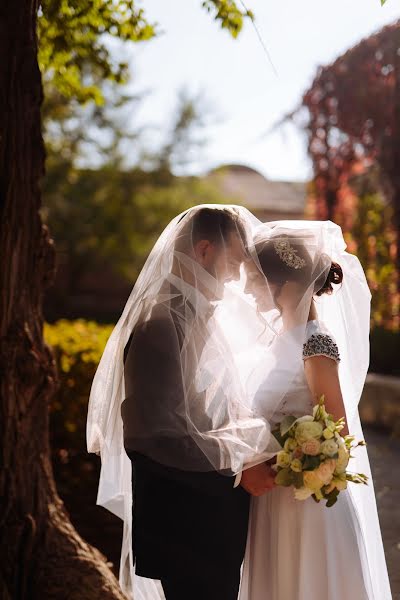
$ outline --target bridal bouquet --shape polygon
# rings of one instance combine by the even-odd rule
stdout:
[[[326,507],[334,506],[340,491],[346,489],[348,480],[355,483],[367,484],[367,476],[361,473],[350,473],[347,469],[352,450],[359,446],[366,445],[364,441],[355,441],[354,437],[349,435],[342,438],[340,434],[345,422],[343,417],[337,422],[326,412],[324,396],[321,396],[318,404],[314,406],[312,415],[306,415],[302,417],[286,416],[281,423],[279,429],[273,432],[283,448],[277,455],[277,461],[273,467],[277,473],[275,480],[277,485],[284,486],[294,486],[295,499],[304,500],[311,497],[317,502],[323,499],[327,500]]]

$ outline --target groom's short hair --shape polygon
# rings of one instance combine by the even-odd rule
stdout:
[[[240,237],[245,248],[247,248],[247,239],[246,232],[238,211],[232,207],[223,207],[219,208],[215,207],[205,207],[197,210],[192,219],[192,242],[195,244],[202,240],[208,240],[216,244],[222,243],[228,241],[229,234],[236,233]]]

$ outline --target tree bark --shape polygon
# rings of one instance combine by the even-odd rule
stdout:
[[[48,401],[58,383],[53,356],[43,340],[42,294],[54,274],[54,248],[48,232],[40,220],[40,181],[44,172],[44,151],[41,133],[40,110],[42,99],[41,79],[37,61],[36,20],[38,0],[2,0],[0,7],[0,200],[0,459],[0,535],[2,543],[0,554],[0,598],[5,599],[120,599],[124,597],[103,556],[83,541],[75,531],[55,487],[50,459],[48,431]]]

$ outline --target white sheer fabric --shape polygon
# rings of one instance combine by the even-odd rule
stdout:
[[[369,317],[370,295],[364,274],[357,258],[348,254],[340,228],[331,222],[286,221],[262,224],[242,207],[195,207],[175,218],[159,238],[146,263],[107,344],[94,379],[90,396],[87,426],[88,451],[100,454],[102,463],[97,502],[124,520],[120,573],[120,584],[126,594],[135,600],[161,600],[165,598],[158,581],[135,577],[132,559],[132,496],[131,463],[124,449],[124,437],[144,454],[166,465],[182,468],[183,455],[189,470],[212,470],[232,474],[273,456],[278,449],[270,433],[270,424],[279,420],[283,402],[297,392],[302,365],[302,348],[309,332],[308,317],[312,298],[325,281],[332,260],[340,263],[344,274],[343,284],[332,295],[319,297],[316,303],[319,317],[337,342],[341,356],[339,374],[350,432],[363,438],[357,408],[369,362]],[[359,558],[365,589],[357,599],[390,600],[390,592],[372,482],[368,487],[353,485],[341,498],[336,511],[317,505],[321,529],[312,525],[314,501],[291,503],[286,490],[277,490],[253,503],[240,600],[305,600],[306,595],[275,595],[263,576],[273,568],[283,574],[282,554],[271,554],[273,548],[286,549],[296,565],[296,573],[285,572],[285,585],[308,590],[305,577],[315,578],[316,568],[309,544],[325,547],[332,578],[342,568],[331,549],[333,540],[340,554],[343,547],[336,536],[340,527],[352,531],[350,547]],[[135,402],[134,383],[131,391],[125,389],[123,364],[125,349],[131,336],[150,321],[154,313],[179,324],[181,335],[180,344],[171,346],[170,357],[181,371],[174,405],[156,408],[157,418],[150,423]],[[233,214],[237,224],[236,238],[241,240],[243,265],[239,276],[234,278],[228,252],[216,272],[201,267],[194,254],[193,240],[196,236],[196,215],[204,208],[224,210]],[[245,291],[251,263],[261,275],[260,250],[265,247],[274,254],[276,240],[284,241],[277,249],[296,267],[298,278],[291,288],[291,320],[289,325],[283,321],[277,297],[277,284],[268,275],[263,277],[265,304],[261,309]],[[360,447],[352,464],[353,470],[370,474],[367,450]],[[295,550],[288,548],[290,535],[301,530],[305,534]],[[309,410],[310,399],[304,390],[298,396],[299,412]],[[177,307],[175,290],[187,285],[184,305]],[[324,598],[348,598],[336,587],[337,595],[327,595],[325,585]],[[355,568],[348,587],[360,579]],[[274,500],[281,493],[286,495],[279,507]],[[218,245],[223,248],[227,237],[221,233]],[[154,443],[164,431],[162,444]],[[290,512],[290,519],[284,524],[286,510]],[[123,423],[121,408],[128,416]],[[157,368],[150,364],[149,375]],[[342,557],[351,558],[344,550]],[[257,529],[257,541],[252,534]]]
[[[367,450],[363,447],[357,449],[350,465],[352,471],[365,473],[370,477],[369,486],[350,485],[334,507],[327,509],[323,502],[317,504],[311,499],[296,502],[291,489],[278,488],[262,497],[252,499],[248,540],[239,600],[306,600],[323,597],[329,600],[391,600],[391,595]],[[369,363],[369,324],[370,294],[362,268],[357,258],[345,252],[345,244],[340,228],[329,222],[284,222],[268,223],[258,232],[257,261],[262,249],[276,239],[289,237],[291,246],[296,249],[299,256],[311,256],[312,269],[304,269],[304,277],[309,278],[309,285],[300,277],[292,289],[291,320],[285,322],[278,315],[263,317],[275,327],[275,336],[269,335],[258,360],[253,354],[251,370],[242,360],[242,369],[252,375],[247,380],[259,413],[267,415],[271,423],[280,421],[284,414],[304,415],[310,412],[313,402],[305,378],[302,357],[302,346],[313,333],[329,333],[338,345],[340,356],[339,375],[350,433],[363,440],[363,435],[357,408]],[[322,285],[314,265],[321,264],[318,254],[342,265],[343,282],[333,293],[316,298],[318,321],[307,321],[312,297]],[[270,287],[276,283],[276,275],[267,260],[263,270]]]
[[[198,206],[176,217],[160,236],[142,270],[122,314],[109,339],[94,378],[90,394],[87,422],[87,451],[100,454],[102,462],[97,502],[124,520],[120,572],[120,585],[128,597],[155,600],[163,597],[158,582],[134,576],[132,551],[132,467],[125,448],[138,452],[165,466],[191,471],[215,471],[229,475],[237,474],[245,464],[265,461],[280,449],[270,431],[268,420],[254,415],[246,400],[231,354],[214,314],[224,294],[224,284],[238,276],[240,264],[247,256],[253,228],[259,223],[249,212],[238,206]],[[130,352],[136,352],[135,364],[141,366],[134,373],[124,373],[124,359],[129,361]],[[208,264],[202,238],[212,241],[213,260]],[[146,339],[145,355],[141,356],[141,339]],[[240,304],[247,301],[238,297]]]

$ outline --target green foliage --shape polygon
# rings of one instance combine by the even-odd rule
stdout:
[[[42,108],[43,133],[47,152],[46,170],[47,174],[60,162],[98,166],[105,164],[120,165],[123,161],[123,157],[128,155],[127,146],[135,151],[144,128],[139,129],[135,122],[135,115],[142,100],[142,96],[126,92],[124,86],[117,86],[105,81],[98,81],[98,87],[106,102],[102,105],[98,105],[93,102],[88,102],[83,106],[75,99],[67,98],[61,95],[58,90],[50,86],[45,87],[45,96]]]
[[[98,364],[106,343],[114,325],[100,325],[92,321],[77,320],[73,321],[61,320],[53,324],[44,324],[44,336],[46,343],[52,347],[56,361],[60,382],[60,386],[50,405],[51,436],[52,448],[56,454],[61,452],[64,457],[68,453],[79,453],[85,451],[85,435],[87,407],[91,384]]]
[[[38,21],[39,54],[38,58],[45,85],[57,90],[60,95],[66,98],[73,98],[82,103],[92,100],[100,104],[105,100],[97,82],[107,80],[120,84],[128,81],[128,63],[124,60],[116,60],[111,48],[110,39],[118,40],[122,42],[141,42],[153,38],[158,32],[155,24],[149,23],[143,9],[138,7],[136,0],[41,0]],[[235,0],[208,0],[201,5],[209,12],[213,13],[216,21],[235,38],[242,29],[244,18],[254,19],[251,11],[239,9]]]
[[[38,17],[39,63],[42,74],[44,90],[43,116],[44,134],[48,155],[55,154],[71,161],[81,158],[83,146],[92,154],[102,154],[115,161],[121,159],[120,140],[137,139],[139,133],[126,128],[126,123],[132,121],[132,103],[137,102],[138,97],[127,92],[123,85],[130,81],[129,66],[129,44],[149,40],[159,33],[155,25],[148,22],[143,9],[138,8],[136,0],[42,0]],[[213,12],[217,21],[235,37],[242,28],[244,18],[253,18],[251,11],[241,11],[233,0],[211,0],[202,4],[209,12]],[[186,113],[182,112],[183,121],[173,133],[175,142],[189,131],[187,122],[194,119],[194,106],[186,102]],[[185,138],[181,147],[166,144],[159,155],[167,160],[175,157],[174,152],[179,151],[179,157],[184,156]],[[129,119],[125,118],[119,123],[120,109],[130,108]]]
[[[89,143],[83,136],[90,130],[91,114],[85,115],[81,109],[80,115],[66,119],[64,124],[67,131],[58,128],[54,136],[51,131],[48,137],[47,175],[43,187],[43,218],[49,226],[56,243],[56,247],[69,275],[68,291],[73,291],[79,287],[80,277],[104,261],[130,281],[134,281],[155,241],[163,229],[174,216],[193,205],[201,203],[222,203],[228,201],[212,183],[195,177],[175,177],[171,172],[173,166],[183,166],[185,159],[193,160],[202,144],[201,131],[205,116],[200,104],[201,98],[190,98],[185,92],[181,92],[164,145],[156,152],[141,152],[140,162],[136,167],[124,168],[123,146],[120,141],[129,142],[124,138],[123,121],[118,122],[119,113],[110,116],[108,126],[112,133],[110,145],[104,145],[104,159],[100,155],[100,150],[96,153],[104,163],[97,169],[77,168],[76,164],[84,157],[83,148]],[[103,113],[98,117],[104,133],[106,122]],[[137,149],[138,143],[133,145],[131,139],[127,148]],[[75,121],[74,125],[69,126],[69,120]]]
[[[289,431],[296,420],[296,417],[290,415],[286,415],[280,424],[280,434],[283,438]]]
[[[255,15],[250,10],[244,9],[243,10],[239,9],[237,5],[238,3],[233,0],[206,0],[202,2],[203,7],[209,12],[214,14],[214,18],[220,21],[221,27],[229,30],[233,37],[237,37],[243,26],[243,17],[247,17],[253,20]]]
[[[396,236],[392,226],[392,217],[393,209],[391,205],[384,201],[380,193],[367,193],[359,198],[355,221],[348,238],[355,241],[357,255],[361,262],[365,271],[372,294],[371,323],[373,327],[383,325],[388,328],[393,328],[399,311],[397,296],[397,277],[394,259]]]
[[[50,169],[44,188],[44,207],[42,213],[44,220],[49,226],[57,245],[58,253],[63,255],[68,267],[71,288],[78,286],[80,276],[105,260],[129,281],[134,281],[155,241],[171,219],[191,206],[202,203],[221,203],[227,200],[210,184],[196,177],[178,178],[168,173],[147,173],[139,169],[121,171],[112,167],[106,167],[96,170],[80,170],[61,164],[55,169]]]
[[[272,430],[272,434],[281,446],[283,447],[285,441],[285,437],[282,436],[279,428]]]
[[[147,40],[155,35],[155,27],[147,22],[143,9],[137,8],[134,0],[42,0],[39,14],[38,25],[39,53],[38,58],[45,84],[51,84],[63,97],[76,99],[80,102],[91,100],[100,103],[104,100],[96,82],[100,80],[110,80],[119,83],[126,82],[128,77],[128,65],[126,61],[117,61],[111,53],[108,39],[112,37],[125,42],[137,42]]]
[[[334,488],[330,493],[326,495],[327,502],[326,505],[327,508],[332,507],[337,501],[340,491],[336,488]]]
[[[321,459],[319,456],[315,456],[305,455],[303,459],[303,470],[313,470],[317,469],[320,465],[321,463]]]
[[[281,486],[288,487],[292,485],[298,489],[304,486],[304,481],[303,472],[295,472],[288,468],[284,468],[279,470],[276,476],[275,480],[276,484]]]
[[[216,203],[226,201],[215,189],[195,178],[176,179],[171,173],[173,167],[196,158],[195,152],[203,142],[198,135],[204,114],[199,107],[199,98],[191,98],[181,92],[177,109],[165,142],[158,151],[150,153],[142,147],[140,141],[143,128],[129,129],[126,122],[132,123],[135,108],[141,98],[128,93],[122,84],[128,80],[128,63],[115,60],[115,45],[109,43],[112,37],[124,44],[147,40],[156,34],[156,27],[148,23],[144,13],[133,0],[42,0],[38,28],[40,65],[43,74],[45,97],[42,113],[47,151],[47,175],[43,186],[44,206],[42,213],[55,239],[58,253],[67,259],[71,288],[76,287],[82,274],[100,261],[108,260],[127,278],[134,280],[157,236],[174,215],[194,204],[204,202]],[[209,2],[208,9],[216,8],[215,18],[235,36],[247,12],[242,14],[233,2]],[[77,168],[78,164],[94,164],[100,168]]]
[[[303,487],[304,485],[304,476],[303,472],[296,472],[292,471],[293,484],[296,489],[299,489]]]
[[[276,484],[281,486],[288,487],[292,485],[293,483],[293,478],[294,472],[289,468],[281,468],[283,469],[279,470],[275,478],[275,480]]]

